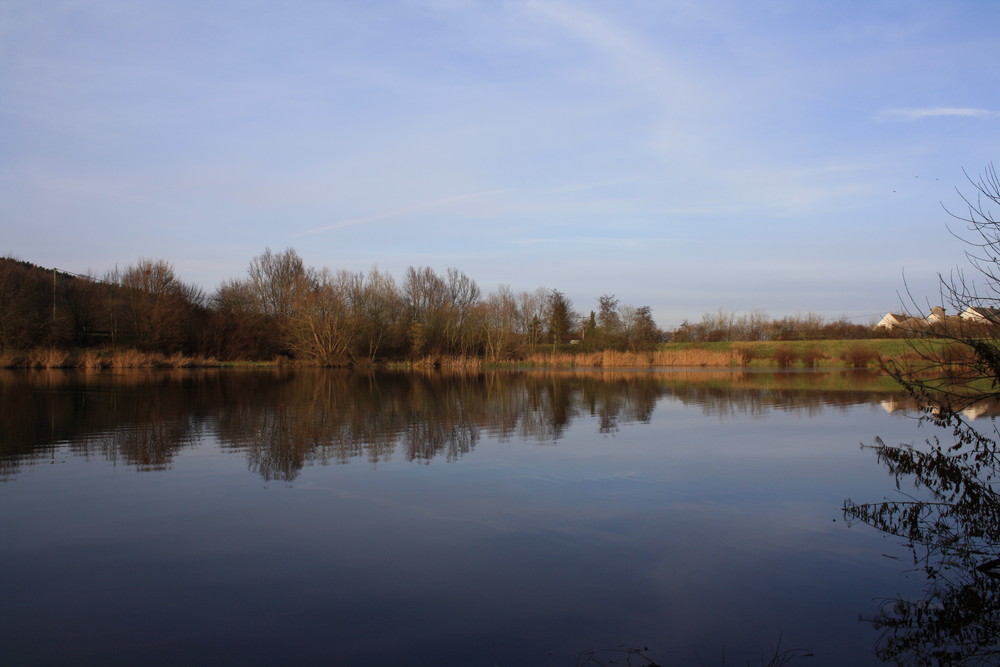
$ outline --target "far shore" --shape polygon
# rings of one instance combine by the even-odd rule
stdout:
[[[679,367],[834,368],[879,368],[888,360],[902,361],[914,355],[913,341],[881,338],[866,340],[831,340],[740,342],[664,343],[649,351],[586,351],[572,345],[540,346],[530,353],[499,362],[488,361],[481,357],[425,356],[418,359],[390,360],[374,362],[346,360],[339,366],[401,369],[414,368],[516,369],[521,368],[662,368]],[[167,355],[120,349],[63,350],[51,348],[38,348],[33,350],[0,352],[0,367],[12,369],[58,369],[193,368],[311,366],[316,364],[282,357],[261,361],[228,360],[186,356],[181,354]],[[920,345],[944,350],[947,342],[923,340]]]

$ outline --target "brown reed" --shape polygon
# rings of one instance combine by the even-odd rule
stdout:
[[[68,366],[69,353],[55,348],[40,348],[35,350],[31,351],[28,366],[34,368],[41,369],[62,368]]]

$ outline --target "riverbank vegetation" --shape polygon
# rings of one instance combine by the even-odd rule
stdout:
[[[885,362],[903,363],[917,356],[904,340],[873,339],[850,341],[737,342],[698,343],[659,343],[654,350],[639,352],[606,350],[587,351],[568,345],[555,349],[546,346],[517,358],[493,361],[480,356],[431,355],[365,365],[397,369],[446,368],[467,370],[552,368],[575,369],[738,368],[810,369],[833,368],[877,369]],[[50,346],[25,350],[0,352],[0,368],[46,369],[59,368],[93,370],[139,368],[273,367],[292,365],[317,365],[310,362],[277,356],[265,361],[223,361],[210,357],[144,352],[133,349],[61,349]],[[924,348],[936,345],[940,358],[958,363],[954,348],[945,342],[923,340]]]
[[[786,367],[847,364],[860,367],[876,360],[879,347],[858,342],[853,357],[833,348],[831,339],[863,339],[878,335],[868,326],[840,320],[829,322],[813,314],[772,320],[759,311],[744,316],[720,311],[666,332],[655,323],[650,307],[627,305],[609,293],[597,297],[594,309],[578,311],[562,291],[545,288],[516,293],[505,285],[485,295],[472,278],[453,267],[441,274],[428,267],[408,267],[401,281],[375,267],[366,274],[307,267],[292,248],[279,253],[268,250],[252,260],[244,277],[227,280],[211,295],[179,279],[168,261],[147,259],[99,277],[70,274],[9,258],[0,258],[0,300],[5,310],[0,322],[0,366],[101,368],[209,366],[221,363],[294,363],[327,366],[465,366],[490,365],[608,367],[775,365]]]
[[[177,353],[170,355],[143,352],[133,349],[101,349],[67,350],[49,347],[16,351],[8,351],[0,352],[0,368],[69,369],[99,370],[112,369],[167,368],[198,368],[219,367],[233,363],[225,364],[215,359],[189,356]]]

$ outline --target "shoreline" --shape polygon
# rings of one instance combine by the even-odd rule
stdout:
[[[492,362],[482,357],[433,355],[412,359],[336,364],[327,367],[381,368],[393,370],[447,368],[513,370],[547,368],[585,368],[646,369],[687,367],[804,369],[819,368],[880,368],[885,361],[904,360],[914,353],[914,341],[906,339],[833,340],[685,343],[662,343],[650,351],[626,352],[614,350],[586,351],[567,346],[556,348],[545,346],[518,358]],[[318,367],[316,363],[279,357],[269,360],[222,360],[178,354],[166,355],[127,349],[100,349],[66,350],[55,348],[38,348],[30,350],[0,352],[0,369],[75,369],[92,370],[115,369],[239,368]],[[921,344],[945,349],[946,341],[922,340]]]

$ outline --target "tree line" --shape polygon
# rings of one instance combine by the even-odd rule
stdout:
[[[147,259],[100,276],[81,276],[43,268],[11,258],[0,259],[0,299],[6,314],[0,321],[0,350],[21,350],[41,346],[74,348],[119,347],[164,354],[185,354],[229,360],[268,360],[281,356],[332,366],[439,357],[481,357],[491,361],[512,360],[546,345],[583,349],[651,350],[663,337],[648,306],[623,305],[612,295],[601,295],[597,310],[582,316],[562,291],[543,288],[518,293],[505,285],[485,295],[473,279],[454,267],[440,273],[429,267],[408,267],[400,281],[375,267],[366,273],[307,267],[293,248],[278,253],[269,249],[252,260],[244,277],[224,281],[212,295],[179,279],[170,262]]]
[[[278,253],[269,249],[251,260],[244,277],[224,281],[212,295],[180,279],[168,261],[147,259],[100,276],[82,276],[36,266],[13,258],[0,258],[0,300],[5,310],[0,322],[0,351],[23,350],[46,346],[69,349],[118,348],[163,354],[180,354],[236,361],[286,357],[326,365],[363,365],[384,361],[471,356],[492,361],[514,360],[543,349],[649,351],[660,342],[772,341],[868,338],[886,334],[842,319],[830,322],[815,314],[772,319],[759,310],[743,315],[720,310],[666,332],[657,327],[650,307],[624,304],[612,294],[601,294],[594,309],[580,313],[562,291],[545,288],[516,292],[505,284],[485,295],[472,277],[453,267],[442,273],[425,266],[407,268],[400,281],[375,267],[366,273],[308,267],[293,248]]]
[[[684,322],[671,333],[671,341],[676,342],[764,341],[829,340],[884,338],[892,335],[888,330],[875,328],[872,324],[861,324],[853,323],[843,317],[835,320],[828,320],[815,313],[797,316],[790,316],[774,319],[762,311],[756,310],[745,315],[723,310],[713,313],[705,313],[699,322]]]

